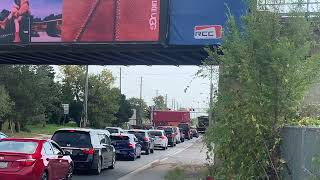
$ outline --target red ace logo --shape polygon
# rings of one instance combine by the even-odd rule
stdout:
[[[222,37],[222,26],[220,25],[204,25],[202,26],[195,26],[194,31],[194,38],[197,39],[221,39]]]

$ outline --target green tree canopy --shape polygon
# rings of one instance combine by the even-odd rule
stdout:
[[[227,33],[226,32],[222,48],[225,55],[219,56],[216,50],[208,50],[211,59],[219,60],[220,66],[220,72],[219,93],[215,111],[216,124],[210,128],[206,136],[206,141],[210,152],[214,153],[219,159],[216,163],[215,179],[280,179],[281,159],[279,148],[280,142],[280,127],[296,118],[299,105],[306,91],[314,80],[318,79],[320,63],[318,54],[312,54],[313,40],[313,32],[309,21],[301,14],[292,12],[285,22],[277,12],[257,11],[255,1],[251,1],[248,14],[242,18],[242,24],[236,23],[233,17],[229,17]],[[212,145],[214,142],[214,150]]]
[[[165,99],[164,96],[160,95],[158,96],[153,98],[154,103],[156,111],[157,110],[163,110],[167,108],[165,103]]]

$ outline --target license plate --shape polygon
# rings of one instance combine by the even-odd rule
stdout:
[[[120,150],[116,150],[116,153],[120,153]]]
[[[8,162],[0,162],[0,168],[7,168],[8,164]]]

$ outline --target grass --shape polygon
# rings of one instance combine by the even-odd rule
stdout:
[[[184,165],[186,166],[177,167],[167,173],[165,177],[165,180],[205,180],[208,174],[208,170],[206,166],[192,165]]]
[[[27,125],[27,129],[31,130],[29,131],[31,132],[26,132],[22,131],[19,133],[14,132],[10,132],[12,131],[7,129],[8,125],[6,122],[3,127],[3,128],[2,132],[6,134],[11,137],[38,137],[42,135],[43,134],[47,135],[51,135],[57,130],[61,128],[72,127],[76,127],[76,124],[74,123],[69,123],[64,125],[48,124],[43,127],[43,125]]]

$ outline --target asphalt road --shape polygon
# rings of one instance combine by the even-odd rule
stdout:
[[[149,174],[149,176],[157,172],[150,171],[155,164],[159,164],[162,162],[169,162],[174,159],[178,159],[180,161],[184,161],[187,163],[203,163],[205,154],[202,150],[203,146],[200,138],[192,138],[194,139],[179,144],[175,147],[169,147],[168,150],[155,150],[154,154],[146,155],[142,155],[141,159],[137,159],[136,161],[132,161],[118,160],[116,164],[116,168],[112,170],[105,170],[99,175],[78,174],[74,175],[74,180],[103,180],[107,179],[110,180],[114,180],[121,179],[119,180],[134,179],[139,179],[138,175],[145,173]],[[161,173],[156,174],[161,177],[167,171],[168,165],[166,168],[162,169]],[[151,178],[154,179],[160,179],[158,178]]]

